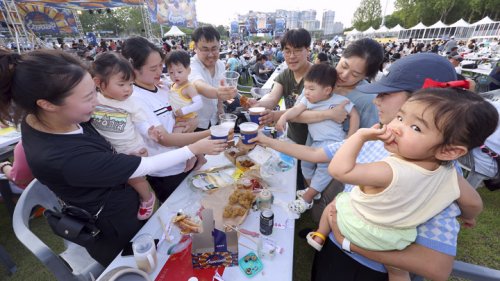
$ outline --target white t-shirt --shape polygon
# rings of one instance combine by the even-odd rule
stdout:
[[[189,76],[189,81],[193,83],[198,80],[201,80],[210,85],[216,88],[220,87],[221,80],[225,79],[224,78],[225,66],[223,62],[219,59],[216,63],[214,76],[211,75],[209,69],[204,66],[202,62],[198,59],[197,54],[191,58],[191,72]],[[203,107],[198,111],[198,117],[199,121],[198,128],[208,128],[210,124],[214,125],[218,123],[217,110],[218,99],[213,99],[207,98],[201,95],[203,103]]]
[[[97,98],[100,105],[96,107],[92,115],[92,125],[98,130],[100,134],[108,140],[117,152],[128,154],[137,153],[141,148],[146,148],[142,134],[148,138],[147,131],[150,126],[157,126],[161,124],[158,121],[149,119],[140,105],[131,97],[123,101],[116,100],[107,98],[99,92]]]
[[[151,123],[158,123],[162,125],[168,133],[172,133],[175,123],[175,117],[172,110],[172,107],[169,102],[169,97],[167,89],[156,88],[156,91],[150,91],[134,84],[134,90],[132,96],[146,113]],[[150,156],[155,155],[179,148],[177,147],[167,147],[157,143],[155,141],[148,138],[143,138]],[[160,177],[175,175],[183,172],[185,168],[185,163],[181,163],[167,170],[150,174],[151,176]]]
[[[330,120],[324,120],[324,121],[313,123],[308,123],[308,130],[313,142],[322,141],[342,141],[345,137],[346,134],[343,129],[343,124]],[[328,99],[314,103],[309,102],[306,97],[302,95],[300,102],[306,106],[308,110],[315,110],[315,111],[331,109],[346,100],[349,101],[349,99],[343,96],[336,94],[332,94]],[[350,113],[354,105],[351,101],[345,106],[345,110]]]

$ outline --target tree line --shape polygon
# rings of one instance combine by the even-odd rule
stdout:
[[[487,16],[494,20],[500,20],[500,0],[399,0],[395,0],[395,10],[392,14],[385,17],[385,26],[391,28],[399,24],[406,28],[414,26],[420,22],[428,26],[433,24],[440,20],[446,24],[451,24],[457,21],[461,18],[470,23],[475,22]],[[377,30],[382,22],[382,10],[380,0],[363,0],[355,12],[352,23],[354,28],[358,30],[365,30],[371,26]]]

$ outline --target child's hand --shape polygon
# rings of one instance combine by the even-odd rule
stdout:
[[[286,121],[286,117],[285,119],[283,114],[276,123],[275,126],[276,130],[277,130],[281,132],[285,131],[286,127],[287,119]]]
[[[192,144],[188,146],[192,153],[196,155],[201,154],[217,155],[218,154],[224,151],[227,145],[226,141],[224,140],[211,140],[209,136],[208,138],[202,139],[193,144]]]
[[[249,139],[249,143],[255,143],[261,145],[265,147],[267,147],[270,142],[270,140],[272,140],[273,139],[268,137],[261,131],[259,131],[256,137],[250,140]]]
[[[174,115],[177,117],[181,117],[185,115],[183,114],[181,109],[177,109],[174,113]]]
[[[161,137],[161,133],[159,129],[153,126],[151,126],[148,130],[148,134],[149,138],[155,141],[155,142],[159,142],[159,141]]]
[[[141,157],[147,157],[148,155],[147,149],[145,148],[141,148],[141,149],[135,152],[132,152],[131,155],[133,155]]]
[[[204,155],[200,154],[201,155],[196,155],[197,160],[196,164],[193,169],[195,171],[199,170],[206,162],[207,164],[207,160]]]
[[[370,128],[361,128],[354,134],[357,134],[362,137],[364,141],[380,140],[384,142],[385,143],[389,143],[393,141],[394,141],[394,136],[391,130],[387,130],[387,126],[385,126],[381,127],[381,124],[376,124]]]
[[[466,228],[474,228],[476,226],[476,222],[475,218],[468,219],[466,218],[460,217],[458,218],[462,221],[462,225]]]

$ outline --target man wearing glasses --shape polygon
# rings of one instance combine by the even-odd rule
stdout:
[[[281,41],[281,45],[286,63],[288,68],[281,73],[275,78],[273,87],[271,92],[258,101],[253,100],[249,103],[253,106],[261,106],[271,110],[277,105],[282,97],[284,98],[286,109],[293,107],[299,96],[302,92],[304,85],[303,78],[313,64],[307,60],[311,43],[311,36],[307,30],[301,28],[287,31],[284,35]],[[344,121],[346,117],[346,110],[336,108],[321,112],[307,111],[301,114],[295,121],[301,123],[288,122],[288,137],[296,143],[304,145],[308,136],[307,124],[300,124],[318,122],[327,119],[331,119],[340,123]],[[267,111],[265,115],[261,116],[260,123],[265,124],[278,120],[285,111]],[[318,115],[330,114],[331,115],[326,118]]]
[[[195,86],[198,92],[202,96],[203,106],[198,112],[199,123],[197,131],[206,130],[212,125],[218,124],[218,111],[223,114],[222,101],[234,98],[238,90],[233,87],[227,87],[223,85],[225,67],[224,63],[219,60],[220,35],[216,29],[210,26],[196,28],[192,35],[196,55],[191,58],[191,73],[188,78]]]

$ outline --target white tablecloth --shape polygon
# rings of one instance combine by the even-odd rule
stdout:
[[[264,266],[264,270],[252,278],[252,280],[267,280],[271,281],[284,280],[292,280],[293,262],[294,221],[292,216],[286,208],[287,203],[295,199],[296,181],[296,166],[294,168],[276,177],[275,183],[270,186],[277,191],[273,192],[275,199],[272,209],[274,213],[274,223],[287,224],[285,229],[274,228],[272,234],[268,237],[276,241],[284,250],[282,254],[277,254],[272,260],[262,259]],[[199,191],[194,191],[187,183],[188,176],[174,192],[149,220],[144,227],[140,230],[138,234],[145,233],[150,233],[156,238],[160,238],[162,233],[162,229],[157,216],[167,219],[172,214],[176,212],[180,209],[192,208],[193,202],[199,202],[199,199],[205,194]],[[226,268],[223,275],[224,281],[249,280],[242,272],[240,268],[238,266]],[[241,227],[248,230],[259,232],[259,220],[260,212],[251,211]],[[127,266],[136,267],[133,256],[123,257],[119,255],[106,269],[103,274],[119,266]],[[230,164],[226,157],[221,154],[217,156],[207,156],[208,162],[202,169]],[[239,259],[253,251],[241,245],[241,243],[252,247],[257,248],[255,244],[244,237],[240,235],[239,242]],[[168,258],[167,253],[158,253],[158,261],[159,265],[150,276],[153,281],[159,273]],[[174,226],[173,231],[179,231]]]
[[[274,80],[281,72],[287,68],[286,62],[284,62],[280,64],[271,75],[264,85],[261,87],[264,89],[271,89],[273,85],[274,81]]]
[[[13,144],[15,144],[21,140],[21,133],[18,131],[9,131],[12,129],[8,128],[3,128],[5,129],[0,129],[0,131],[5,130],[10,130],[4,134],[0,134],[0,149],[2,149]]]

